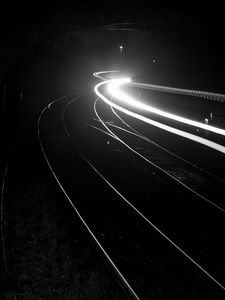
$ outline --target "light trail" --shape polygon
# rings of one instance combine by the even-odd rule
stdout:
[[[110,71],[104,71],[92,73],[94,74],[92,75],[100,79],[105,80],[110,78],[106,78],[101,75],[105,74],[107,75],[113,73],[118,73],[121,71],[117,70],[114,70]]]
[[[121,78],[117,79],[106,80],[96,85],[94,89],[96,94],[100,98],[106,103],[112,107],[130,116],[140,120],[146,123],[154,126],[164,130],[182,137],[204,145],[215,150],[225,154],[225,147],[217,143],[184,131],[161,123],[153,120],[131,111],[117,104],[110,100],[100,92],[100,88],[107,85],[107,89],[112,96],[120,100],[122,103],[130,105],[138,109],[142,109],[145,111],[156,113],[160,115],[192,126],[196,126],[215,133],[225,135],[225,130],[221,129],[208,125],[204,124],[172,114],[154,108],[144,104],[130,97],[124,93],[119,89],[122,85],[129,84],[131,80],[128,78]],[[98,76],[94,76],[104,79],[101,75],[101,78],[98,71]],[[107,71],[102,73],[108,73]]]
[[[108,84],[108,88],[107,89],[110,94],[117,99],[136,108],[162,116],[173,120],[203,129],[211,132],[225,136],[225,130],[212,126],[205,124],[186,118],[170,113],[164,111],[145,104],[130,97],[120,90],[120,86],[130,82],[131,80],[128,78],[120,78],[122,79],[117,79],[113,80]]]
[[[165,86],[150,84],[140,83],[132,82],[131,85],[132,86],[139,88],[146,89],[167,93],[177,94],[191,96],[197,97],[214,101],[219,102],[225,103],[225,95],[223,94],[213,92],[209,92],[197,90],[192,90],[188,89],[178,88],[173,87]]]

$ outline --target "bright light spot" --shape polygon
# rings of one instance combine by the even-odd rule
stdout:
[[[121,44],[120,48],[120,52],[121,54],[123,50],[123,46]]]
[[[130,98],[119,90],[119,87],[122,85],[127,83],[131,81],[131,79],[129,78],[119,78],[121,79],[116,79],[111,81],[108,85],[107,90],[111,95],[112,96],[118,99],[124,101],[128,101],[129,103]]]

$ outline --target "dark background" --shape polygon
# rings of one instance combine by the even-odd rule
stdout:
[[[80,85],[74,79],[81,77],[86,85],[88,76],[92,79],[92,71],[100,71],[102,53],[98,53],[100,43],[95,43],[86,49],[85,56],[82,61],[82,36],[79,40],[73,33],[75,29],[112,24],[127,24],[122,26],[147,30],[154,38],[150,48],[146,47],[146,58],[151,48],[151,58],[160,57],[158,62],[150,79],[155,83],[191,88],[199,88],[224,92],[224,53],[223,45],[224,33],[222,5],[217,6],[215,2],[198,4],[190,1],[180,5],[149,1],[145,3],[140,1],[123,3],[119,2],[73,2],[49,3],[40,1],[1,3],[0,18],[1,45],[0,49],[1,115],[1,138],[6,141],[1,162],[1,179],[3,175],[6,161],[10,160],[10,170],[7,180],[3,227],[5,236],[8,269],[8,273],[4,272],[4,265],[1,261],[2,271],[0,281],[5,299],[15,299],[15,294],[31,295],[29,299],[37,299],[40,295],[49,300],[49,288],[53,292],[52,299],[59,299],[65,291],[76,294],[74,290],[76,286],[89,290],[85,284],[89,282],[91,291],[91,276],[96,276],[96,280],[104,293],[115,290],[115,286],[110,286],[111,279],[104,267],[94,253],[74,216],[70,206],[65,204],[64,197],[56,186],[41,153],[37,135],[37,119],[40,112],[47,103],[73,88],[69,82],[69,78],[76,88]],[[134,33],[133,45],[129,50],[130,71],[139,64],[132,59],[139,51],[138,38]],[[118,34],[118,40],[127,41],[125,32]],[[5,105],[3,96],[5,82],[6,84],[6,101]],[[63,272],[65,279],[60,277]],[[77,286],[73,281],[75,276]],[[95,62],[91,65],[92,57]],[[85,278],[84,283],[80,278]],[[103,294],[102,299],[107,299]]]
[[[0,63],[1,69],[0,78],[2,78],[9,65],[13,63],[18,56],[43,39],[53,36],[70,29],[84,26],[105,24],[123,22],[137,22],[142,26],[156,32],[167,33],[186,34],[198,36],[207,36],[213,45],[219,49],[223,48],[222,44],[223,40],[223,7],[214,2],[197,3],[189,1],[184,4],[177,5],[177,4],[152,1],[144,2],[139,1],[100,3],[99,1],[85,2],[52,2],[36,1],[24,2],[18,1],[1,3],[0,27],[1,37]]]

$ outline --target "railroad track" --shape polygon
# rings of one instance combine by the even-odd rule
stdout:
[[[224,192],[224,181],[220,178],[180,157],[156,143],[148,137],[139,132],[123,119],[123,115],[107,106],[107,116],[103,114],[101,110],[103,106],[105,111],[106,106],[102,105],[99,108],[99,102],[95,102],[94,107],[95,117],[89,118],[81,116],[84,128],[92,128],[108,137],[129,149],[138,160],[142,160],[145,166],[149,164],[152,168],[152,173],[159,174],[156,176],[162,177],[167,181],[172,182],[176,186],[189,192],[193,193],[208,205],[211,205],[222,214],[224,210],[220,201],[215,201],[209,191],[220,188]],[[204,278],[205,275],[210,284],[211,281],[215,287],[223,293],[225,289],[222,281],[216,279],[218,274],[214,277],[209,269],[203,267],[191,256],[170,239],[158,228],[153,224],[149,218],[144,215],[134,206],[126,200],[107,178],[98,166],[99,161],[93,161],[86,156],[85,152],[92,153],[88,148],[83,152],[81,146],[80,151],[81,155],[91,167],[117,194],[128,206],[127,211],[134,211],[139,225],[138,217],[145,223],[147,222],[154,231],[166,241],[173,248],[192,264]],[[93,232],[103,246],[103,253],[106,245],[106,250],[111,252],[110,245],[110,239],[117,243],[115,245],[119,254],[121,244],[126,238],[129,245],[132,235],[130,230],[127,237],[123,236],[120,239],[120,231],[116,225],[117,220],[113,217],[112,221],[119,234],[113,238],[105,233],[103,228],[102,232],[94,230]],[[139,238],[134,250],[125,251],[119,259],[124,259],[124,254],[131,256],[130,252],[135,252],[135,260],[140,260],[139,247],[142,243],[142,249],[146,248],[150,250],[149,245],[144,243],[148,237],[148,229],[140,240]],[[79,140],[74,140],[74,135],[69,131],[72,129],[65,124],[64,111],[69,107],[68,103],[62,109],[63,125],[73,145],[79,146]],[[149,268],[151,265],[152,259],[150,254],[151,264],[149,261]],[[157,253],[159,248],[155,245]],[[143,232],[146,230],[143,224]],[[207,184],[211,185],[206,189]],[[114,209],[116,214],[119,211]],[[78,117],[80,112],[76,112]],[[69,103],[73,103],[72,99]],[[122,274],[118,276],[122,278]]]
[[[94,145],[90,142],[91,147],[87,147],[86,143],[81,142],[76,138],[76,134],[73,133],[74,129],[70,128],[68,121],[65,121],[71,119],[65,116],[65,112],[73,111],[76,106],[74,102],[74,108],[69,106],[73,104],[73,100],[64,107],[62,115],[63,125],[68,136],[72,143],[79,151],[82,157],[93,170],[112,190],[122,200],[118,201],[123,205],[124,202],[126,207],[127,207],[123,213],[126,217],[128,224],[125,225],[120,224],[120,226],[116,225],[115,226],[117,233],[112,235],[108,235],[104,228],[109,225],[104,225],[104,227],[97,232],[96,233],[102,244],[110,254],[112,251],[112,258],[117,252],[115,259],[123,260],[127,259],[134,262],[134,260],[139,260],[141,251],[146,251],[147,248],[150,253],[149,244],[145,242],[149,237],[147,233],[148,231],[153,229],[159,237],[163,239],[165,243],[165,250],[169,246],[180,254],[183,260],[189,264],[201,274],[201,276],[211,283],[222,292],[224,288],[222,284],[213,277],[208,270],[201,266],[196,260],[196,256],[189,255],[186,251],[179,247],[177,243],[172,240],[165,234],[151,221],[151,217],[141,212],[138,208],[138,206],[133,205],[131,199],[128,198],[121,193],[120,189],[101,168],[102,162],[100,161],[93,160],[92,154],[96,152]],[[88,127],[94,129],[92,136],[97,134],[101,136],[103,141],[108,139],[115,140],[116,143],[120,144],[121,142],[124,148],[125,144],[124,141],[120,141],[118,135],[111,131],[112,127],[120,132],[127,132],[127,133],[129,138],[133,135],[137,141],[137,133],[128,132],[125,128],[121,129],[121,127],[115,124],[115,121],[109,120],[105,122],[101,119],[92,118],[87,120],[83,119],[83,122],[79,110],[75,113],[80,117],[76,122],[75,130],[80,136],[78,127],[85,128],[89,131]],[[133,214],[145,224],[143,228],[144,236],[138,238],[139,242],[133,245],[130,243],[132,231],[124,235],[123,230],[124,225],[129,229],[129,225],[130,213]],[[117,223],[116,219],[111,214],[108,223]],[[129,247],[124,250],[124,241],[128,241]],[[109,132],[103,129],[109,126],[110,127]],[[95,102],[94,107],[95,112],[97,112]],[[109,174],[112,173],[109,168]],[[145,266],[148,268],[151,264]],[[107,202],[110,202],[107,197]],[[124,271],[122,267],[122,274]],[[92,226],[96,226],[93,223]],[[120,264],[118,266],[120,270]],[[109,116],[107,112],[107,117]],[[115,201],[114,205],[116,205]],[[132,226],[131,222],[130,226]],[[111,221],[110,220],[113,217]],[[115,116],[115,115],[111,112]]]
[[[155,157],[157,154],[157,160],[166,165],[174,165],[174,161],[168,163],[164,155],[158,153],[158,146],[156,147],[153,142],[148,140],[146,141],[146,137],[140,137],[140,133],[138,136],[137,132],[132,132],[130,127],[128,131],[125,124],[120,117],[119,121],[116,121],[114,112],[111,110],[111,116],[115,118],[110,118],[110,109],[106,112],[105,107],[103,108],[101,103],[98,104],[102,107],[99,109],[96,107],[98,102],[95,102],[94,106],[94,110],[97,118],[92,118],[87,121],[83,120],[83,123],[80,119],[79,122],[83,127],[90,127],[94,129],[99,132],[100,136],[105,136],[104,140],[106,141],[111,138],[113,141],[113,139],[119,144],[128,148],[133,151],[136,157],[136,150],[142,150],[144,153],[143,141],[151,144],[156,148],[155,153]],[[116,183],[110,180],[110,173],[112,173],[109,168],[109,171],[108,175],[103,171],[101,166],[99,166],[103,164],[99,161],[93,160],[92,153],[89,157],[90,149],[80,147],[84,153],[85,158],[86,157],[87,161],[92,167],[95,172],[115,191],[116,191],[119,196],[122,200],[126,202],[131,209],[137,212],[137,214],[159,233],[174,247],[185,257],[189,260],[193,262],[195,260],[192,258],[197,256],[189,256],[175,243],[171,240],[158,229],[150,220],[146,215],[141,213],[141,210],[137,210],[138,206],[134,206],[129,202],[129,198],[123,196],[120,192],[120,187],[114,184]],[[69,130],[66,124],[64,124],[69,137],[72,141],[74,138],[74,134]],[[203,181],[203,176],[198,176],[195,182]],[[214,203],[207,203],[216,207],[215,208],[221,212],[221,208],[218,209]],[[105,116],[105,121],[100,112],[102,108],[103,113]],[[142,155],[144,159],[145,166],[147,162],[147,158]],[[170,176],[170,181],[173,180],[173,186],[174,184],[174,178]],[[123,140],[120,139],[119,136],[121,133],[123,136]],[[79,145],[78,139],[75,143],[75,145]],[[141,148],[137,140],[141,141]],[[135,141],[131,142],[131,141],[133,136]],[[185,160],[184,163],[190,165]],[[139,152],[138,159],[141,157]],[[154,166],[154,171],[160,167],[155,168]],[[71,111],[74,111],[74,108],[71,108]],[[125,142],[130,143],[128,146]],[[129,140],[127,142],[125,136]],[[119,122],[124,123],[119,125]],[[94,147],[92,152],[95,152]],[[165,148],[163,151],[167,152]],[[175,158],[182,161],[182,159]],[[174,156],[171,152],[170,155]],[[124,128],[120,127],[124,125]],[[179,183],[179,189],[180,187],[180,181]],[[182,171],[181,174],[185,173]],[[206,199],[207,202],[210,200]],[[65,122],[65,117],[63,121]],[[132,144],[132,149],[130,144]],[[163,172],[164,176],[166,174]],[[175,181],[178,183],[178,180]],[[203,197],[198,195],[196,196]],[[195,207],[192,208],[195,210]],[[116,118],[118,119],[118,115]],[[117,152],[116,150],[112,150]],[[178,170],[177,175],[178,177]],[[123,134],[126,133],[126,135]],[[109,143],[111,142],[106,142]],[[161,173],[160,176],[161,178]],[[163,184],[162,187],[163,189]],[[183,185],[182,188],[183,190]]]
[[[120,115],[120,112],[116,112],[112,107],[112,113],[117,117],[117,121],[111,122],[104,121],[99,115],[97,120],[103,123],[106,129],[132,151],[156,168],[156,170],[162,174],[168,176],[169,180],[173,180],[176,184],[193,193],[211,205],[223,212],[225,212],[225,207],[223,199],[223,195],[225,194],[225,181],[219,177],[196,165],[170,151],[164,147],[161,146],[149,138],[143,135],[124,121]]]

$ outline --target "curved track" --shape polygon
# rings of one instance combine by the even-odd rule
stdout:
[[[152,293],[148,287],[154,275],[160,280],[172,286],[171,280],[176,282],[173,286],[181,286],[181,290],[196,284],[200,299],[218,292],[218,297],[224,294],[225,288],[223,265],[225,265],[223,254],[225,250],[221,244],[224,232],[224,204],[222,198],[214,199],[215,191],[223,193],[225,189],[223,179],[209,171],[205,170],[156,142],[151,137],[141,133],[136,123],[130,120],[124,113],[113,108],[88,96],[82,96],[75,100],[71,98],[60,99],[52,103],[43,111],[39,121],[39,136],[43,152],[52,172],[71,204],[100,250],[131,296],[136,299],[148,296]],[[61,114],[61,125],[83,161],[87,164],[87,169],[73,169],[67,156],[64,168],[57,158],[60,154],[53,153],[56,141],[52,137],[47,141],[41,128],[48,126],[50,110],[57,115],[57,123]],[[82,189],[83,193],[82,200],[74,200],[76,192],[72,182],[71,177],[74,172],[77,186],[88,173],[97,174],[99,179],[87,180],[89,194]],[[174,289],[167,294],[172,296],[183,295]],[[181,278],[181,274],[186,274],[185,280]],[[167,279],[165,279],[165,270],[167,270]],[[137,281],[141,277],[142,283]],[[151,131],[158,130],[152,127]],[[97,72],[98,77],[102,76]]]

